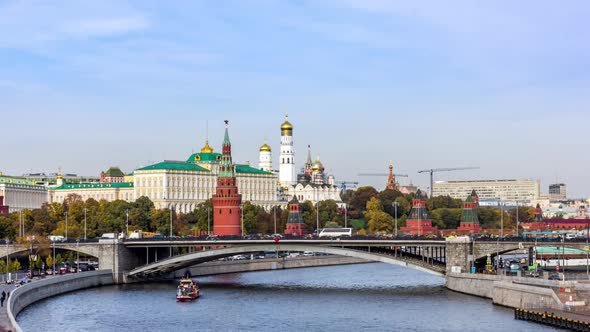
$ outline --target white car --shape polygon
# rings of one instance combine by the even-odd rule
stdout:
[[[314,253],[309,251],[305,251],[303,254],[304,257],[314,256]]]

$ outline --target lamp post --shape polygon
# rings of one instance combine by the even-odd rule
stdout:
[[[210,226],[211,228],[210,221],[210,209],[211,208],[207,207],[207,212],[208,228],[208,235],[211,235]]]
[[[52,259],[53,267],[53,275],[54,277],[56,273],[55,268],[55,263],[56,265],[55,258],[55,242],[56,241],[52,240],[53,254],[53,261]]]
[[[6,272],[8,273],[9,258],[8,247],[10,240],[9,242],[9,238],[6,238],[5,241],[6,247],[5,245],[6,249]]]
[[[126,209],[126,230],[125,239],[128,236],[129,232],[129,209]]]
[[[345,228],[347,228],[347,206],[345,202],[344,207],[345,212],[344,214],[345,224]]]
[[[518,217],[518,201],[516,201],[516,237],[518,237],[518,228],[519,224]]]
[[[76,240],[77,244],[77,254],[76,269],[76,273],[79,273],[80,272],[79,263],[79,241],[80,243],[79,239]]]
[[[68,238],[68,211],[66,211],[64,212],[65,216],[65,239],[67,242]]]
[[[498,203],[500,204],[501,223],[500,237],[504,238],[503,237],[503,221],[504,223],[503,219],[504,219],[503,217],[504,213],[502,202]]]
[[[316,204],[316,231],[318,236],[319,236],[319,231],[320,233],[319,229],[320,225],[319,220],[319,202],[320,204],[319,200]]]
[[[272,234],[277,234],[277,226],[276,211],[276,207],[278,206],[273,206],[274,218],[274,233]]]
[[[397,208],[399,205],[400,204],[396,201],[395,200],[392,204],[394,208],[394,217],[395,223],[394,234],[396,238],[398,234],[397,216]]]
[[[86,242],[87,238],[87,208],[84,208],[84,239]]]
[[[240,206],[241,214],[241,235],[244,235],[244,214],[243,209],[244,211],[244,207],[243,202]]]

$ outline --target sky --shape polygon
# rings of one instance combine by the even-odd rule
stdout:
[[[0,0],[0,131],[2,138],[0,173],[15,175],[31,172],[54,172],[62,166],[63,172],[94,176],[114,165],[126,172],[162,160],[186,160],[191,153],[201,148],[208,133],[211,146],[220,151],[223,134],[223,120],[228,120],[234,160],[257,165],[258,149],[266,140],[273,149],[274,167],[278,169],[280,126],[287,112],[293,125],[297,167],[303,167],[308,146],[338,180],[357,181],[383,189],[386,178],[359,177],[357,173],[385,173],[391,160],[396,172],[410,175],[400,181],[428,187],[428,176],[416,172],[427,168],[478,166],[477,170],[436,173],[434,180],[496,179],[517,178],[540,179],[542,192],[547,192],[549,183],[566,182],[570,197],[590,197],[588,128],[590,117],[590,45],[587,34],[590,29],[590,3],[586,1],[496,1],[488,3],[469,1],[302,0],[212,1],[22,1]]]

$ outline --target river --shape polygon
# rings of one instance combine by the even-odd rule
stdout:
[[[442,278],[409,269],[377,263],[232,274],[199,278],[202,296],[193,303],[179,303],[175,301],[175,284],[171,282],[147,283],[104,287],[74,292],[39,302],[28,307],[18,317],[18,321],[24,331],[178,331],[361,331],[455,331],[554,330],[547,327],[513,319],[513,310],[492,305],[492,301],[445,290]]]

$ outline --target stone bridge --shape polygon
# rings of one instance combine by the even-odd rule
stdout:
[[[235,255],[264,251],[308,251],[353,257],[403,266],[438,275],[444,275],[452,270],[464,272],[468,271],[473,259],[477,266],[483,265],[488,254],[492,256],[518,250],[526,251],[535,246],[535,242],[501,241],[477,241],[464,237],[441,240],[428,240],[424,239],[406,240],[397,239],[387,240],[364,239],[328,240],[282,240],[277,243],[271,240],[227,240],[213,241],[181,239],[111,240],[102,240],[98,242],[62,243],[55,243],[55,249],[75,251],[98,258],[101,269],[112,269],[115,282],[126,282],[127,277],[137,281],[143,278],[156,278],[168,272],[204,262]],[[0,257],[21,255],[31,249],[29,245],[16,245],[6,245],[4,250],[0,245]],[[573,243],[539,242],[538,245],[565,245],[565,247],[583,249],[586,243]]]

